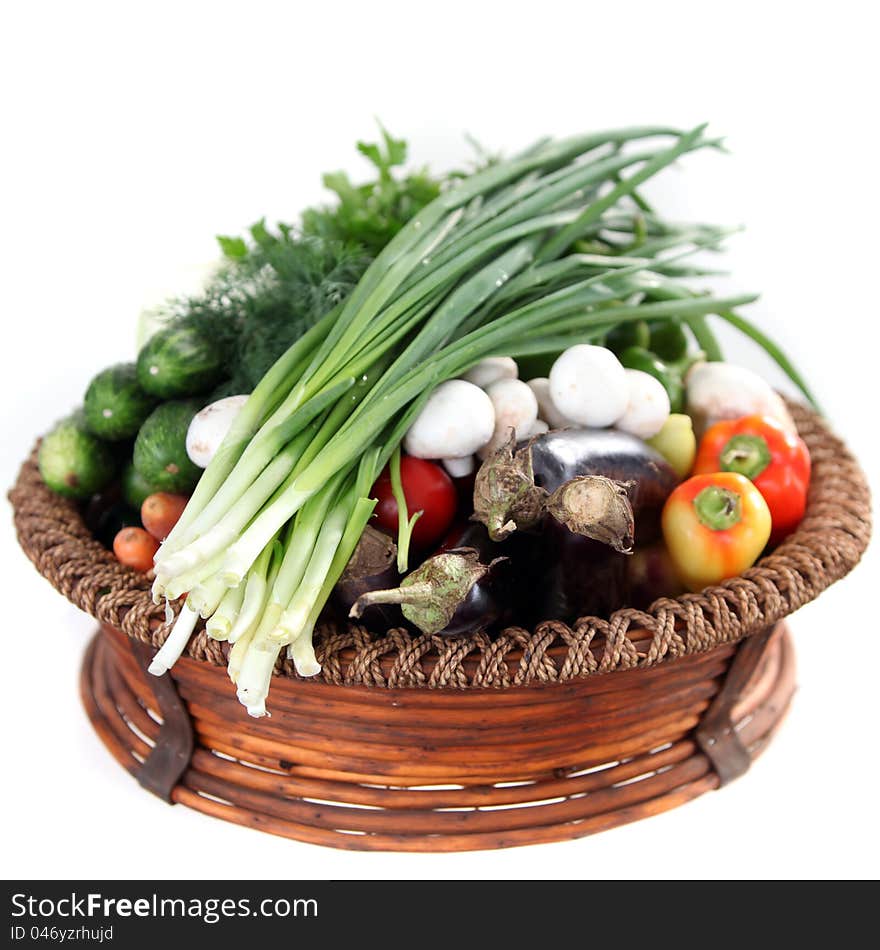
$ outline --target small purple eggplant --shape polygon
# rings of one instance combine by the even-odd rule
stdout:
[[[353,554],[333,590],[332,603],[347,616],[360,596],[371,591],[388,588],[398,582],[399,576],[396,565],[397,549],[392,537],[368,525],[363,533]],[[376,605],[368,610],[361,619],[368,626],[378,630],[401,625],[400,611],[397,607]]]
[[[399,604],[404,617],[425,633],[451,636],[484,630],[500,618],[508,603],[510,588],[510,562],[508,558],[495,556],[497,547],[490,539],[483,525],[473,524],[466,527],[455,541],[459,546],[447,549],[429,558],[407,576],[397,588],[370,591],[361,595],[351,608],[350,616],[358,617],[378,605]]]

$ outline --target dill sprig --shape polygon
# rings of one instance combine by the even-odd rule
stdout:
[[[228,256],[200,294],[171,301],[164,314],[170,319],[194,328],[220,351],[229,381],[223,385],[223,392],[250,392],[265,372],[286,349],[330,309],[346,298],[372,260],[356,245],[310,237],[299,237],[286,227],[272,234],[262,220],[250,229],[251,241],[240,256]]]

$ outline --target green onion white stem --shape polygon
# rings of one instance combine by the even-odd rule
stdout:
[[[160,676],[170,669],[179,658],[186,646],[199,618],[199,613],[187,603],[184,603],[172,628],[166,640],[153,659],[148,668],[149,673]]]
[[[222,557],[218,556],[195,569],[183,572],[172,577],[164,573],[158,568],[153,590],[155,600],[158,591],[170,600],[175,600],[197,586],[202,580],[218,571],[222,563]]]
[[[187,601],[193,608],[197,610],[202,618],[206,619],[213,615],[219,606],[228,589],[241,585],[227,585],[219,574],[213,574],[197,585],[189,594]]]
[[[206,633],[215,640],[227,640],[232,629],[239,615],[243,602],[245,591],[244,583],[235,588],[227,589],[215,612],[209,618],[206,623]]]
[[[260,614],[264,606],[267,589],[266,574],[266,565],[259,557],[248,573],[246,578],[239,587],[234,589],[244,589],[244,595],[240,611],[228,635],[229,641],[234,644],[248,632],[258,622]]]
[[[351,505],[344,502],[333,508],[323,523],[305,572],[291,600],[271,634],[272,638],[282,643],[290,643],[299,636],[313,609],[344,533],[348,519]],[[314,673],[305,673],[299,670],[302,675],[314,675]]]
[[[256,630],[256,624],[254,623],[234,641],[227,658],[227,674],[232,682],[236,683],[240,674],[242,665]]]
[[[257,718],[268,715],[265,704],[274,667],[281,649],[281,644],[258,631],[249,645],[236,680],[238,699],[246,708],[249,715]]]

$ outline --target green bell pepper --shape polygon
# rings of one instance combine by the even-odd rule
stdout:
[[[684,386],[680,372],[674,367],[669,365],[652,352],[642,347],[633,346],[624,350],[619,356],[620,361],[624,367],[645,372],[655,377],[664,387],[669,397],[670,403],[670,412],[675,413],[681,413],[684,405]]]

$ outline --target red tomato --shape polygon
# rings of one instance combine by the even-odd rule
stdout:
[[[448,531],[457,510],[457,494],[451,478],[441,467],[431,462],[406,455],[401,460],[401,482],[410,517],[420,509],[423,513],[414,526],[411,540],[416,547],[425,548],[434,544]],[[398,530],[398,507],[393,495],[390,476],[387,467],[374,485],[371,495],[379,501],[374,512],[378,527],[395,536]]]

